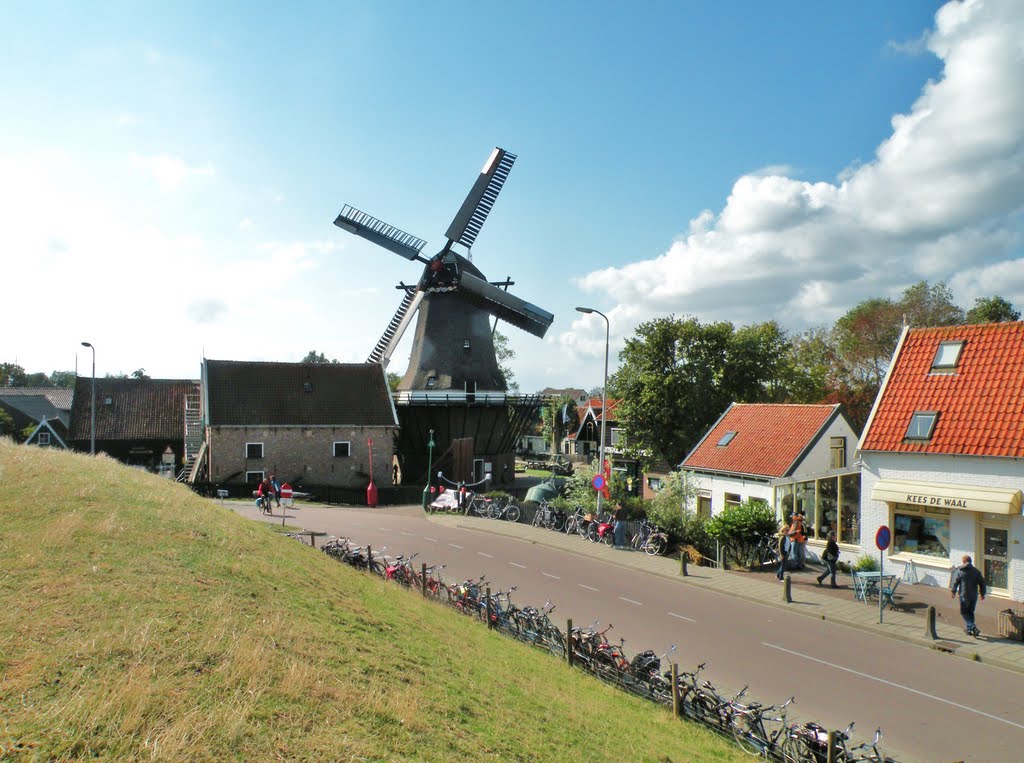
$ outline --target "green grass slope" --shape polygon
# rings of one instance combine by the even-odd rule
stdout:
[[[110,460],[16,445],[0,437],[0,759],[455,761],[735,761],[744,757],[728,743],[649,704],[617,692],[539,652],[513,642],[416,595],[351,570],[319,553],[170,482],[122,466]]]

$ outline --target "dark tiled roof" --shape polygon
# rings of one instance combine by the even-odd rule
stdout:
[[[209,425],[214,426],[249,425],[312,426],[318,425],[395,426],[397,422],[384,372],[380,364],[320,364],[205,360],[205,371]]]
[[[765,404],[745,404],[733,403],[680,466],[685,469],[722,471],[729,473],[779,477],[786,476],[807,447],[839,413],[839,405]],[[730,431],[737,433],[727,445],[719,447],[718,442]]]
[[[913,329],[908,331],[893,362],[860,446],[862,450],[919,453],[935,453],[982,456],[1024,457],[1024,322]],[[931,373],[931,367],[940,343],[945,341],[963,341],[964,345],[955,371],[951,373]],[[920,411],[936,411],[938,415],[931,439],[927,441],[904,441],[912,415]]]
[[[44,397],[56,408],[63,411],[70,411],[72,404],[73,389],[67,388],[45,387],[0,387],[0,397]]]
[[[19,411],[34,422],[38,422],[46,418],[57,418],[66,426],[69,419],[69,411],[56,406],[46,394],[7,394],[5,390],[0,392],[0,402]],[[71,390],[67,390],[69,399]]]
[[[185,431],[184,413],[186,393],[198,393],[198,383],[191,380],[101,378],[96,377],[96,440],[111,440],[183,439]],[[77,376],[76,381],[69,438],[73,441],[89,441],[91,434],[91,377]]]

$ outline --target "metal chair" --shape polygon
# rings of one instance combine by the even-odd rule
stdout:
[[[901,581],[899,577],[894,577],[890,586],[881,586],[879,590],[883,606],[887,606],[894,610],[898,608],[898,606],[893,597],[898,588]]]

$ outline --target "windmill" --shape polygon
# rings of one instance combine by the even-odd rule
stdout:
[[[423,271],[416,285],[398,284],[404,293],[399,307],[366,361],[386,365],[415,315],[416,326],[408,368],[399,385],[396,406],[402,428],[395,448],[405,476],[418,477],[429,461],[425,446],[431,429],[441,449],[460,439],[473,438],[472,473],[460,467],[467,481],[481,473],[487,463],[495,474],[512,473],[517,436],[528,426],[542,400],[537,396],[509,395],[494,350],[491,316],[542,338],[555,316],[507,291],[513,281],[490,283],[471,260],[471,249],[508,176],[517,156],[495,147],[448,228],[444,247],[432,257],[422,254],[426,241],[345,204],[333,224],[409,260],[423,263]],[[455,250],[456,244],[466,250],[465,256]]]
[[[426,242],[346,204],[336,218],[335,225],[412,261],[423,262],[424,270],[416,286],[398,285],[405,293],[399,307],[366,362],[389,363],[391,355],[416,315],[417,326],[408,369],[399,389],[464,391],[472,394],[478,390],[504,391],[506,387],[495,358],[489,316],[493,316],[541,338],[553,321],[552,314],[506,291],[512,282],[489,283],[471,260],[471,249],[517,157],[501,148],[495,148],[445,234],[447,240],[442,250],[430,258],[421,254]],[[464,246],[470,258],[455,251],[454,245]]]

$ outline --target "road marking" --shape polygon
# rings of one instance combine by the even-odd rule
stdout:
[[[523,569],[527,569],[526,565],[521,564],[514,562],[509,562],[510,565]]]
[[[545,572],[542,571],[541,574],[545,576],[554,579],[559,580],[561,579],[559,576],[555,575]]]
[[[943,703],[1024,730],[1024,724],[1017,723],[953,701],[875,676],[838,665],[833,662],[816,658],[770,643],[762,642],[762,645],[771,648],[814,662],[890,686],[902,689],[911,693]]]
[[[465,547],[452,543],[447,544],[451,547],[461,550]]]
[[[594,592],[599,592],[599,589],[596,588],[585,584],[577,584],[578,586]]]
[[[401,530],[401,534],[408,536],[412,536],[416,534],[412,532],[403,530],[402,532]]]
[[[668,615],[679,619],[694,623],[697,621],[692,618],[681,615],[671,612],[667,612]]]
[[[391,531],[390,528],[384,528],[378,527],[377,530],[381,532],[389,532]]]
[[[432,542],[438,542],[438,539],[424,536],[424,540]]]
[[[493,555],[484,552],[478,551],[477,550],[477,554],[488,558],[494,558]]]
[[[631,603],[638,606],[643,606],[642,602],[641,602],[624,597],[620,596],[618,598],[628,603]]]

